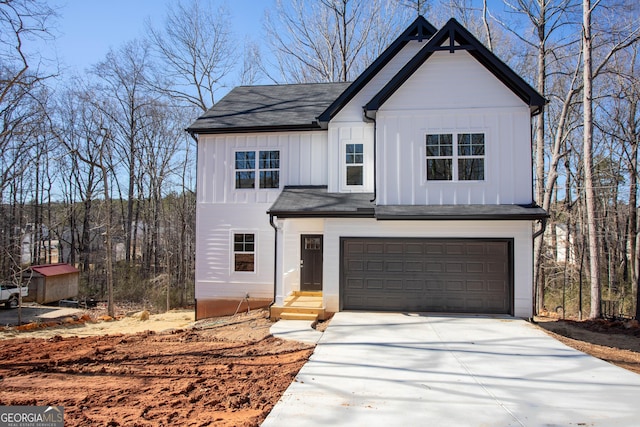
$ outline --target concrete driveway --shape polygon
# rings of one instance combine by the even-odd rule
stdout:
[[[511,318],[475,316],[448,316],[390,313],[341,312],[336,314],[319,342],[313,355],[262,425],[267,426],[317,426],[338,425],[372,427],[379,426],[636,426],[640,424],[640,376],[567,347],[525,321]]]

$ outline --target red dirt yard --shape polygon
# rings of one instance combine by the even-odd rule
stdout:
[[[64,407],[65,426],[107,425],[112,426],[255,426],[261,423],[311,354],[312,346],[296,342],[280,340],[269,335],[270,322],[265,311],[197,323],[195,328],[157,332],[147,331],[128,335],[122,334],[81,337],[62,337],[59,333],[47,338],[16,338],[0,341],[0,405],[60,405]],[[48,331],[71,333],[68,328]]]
[[[26,333],[8,329],[0,332],[0,405],[61,405],[65,409],[65,426],[107,425],[113,426],[257,426],[262,422],[312,353],[313,347],[302,343],[280,340],[269,335],[271,323],[265,310],[193,323],[193,311],[180,311],[150,316],[127,316],[118,321],[96,322],[86,315],[81,320],[67,319],[63,325],[43,329],[28,327]],[[538,326],[566,344],[640,374],[640,328],[637,322],[615,322],[601,321],[583,322],[563,321],[551,318],[538,318]]]

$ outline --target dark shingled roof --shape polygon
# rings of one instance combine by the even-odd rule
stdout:
[[[186,131],[199,134],[257,131],[292,130],[306,130],[321,129],[316,119],[351,83],[315,83],[313,84],[300,84],[236,87],[191,125]]]
[[[281,218],[304,217],[310,216],[319,217],[344,217],[348,216],[365,217],[373,217],[374,204],[372,203],[373,193],[327,193],[327,186],[286,186],[267,213]]]
[[[547,218],[548,214],[541,208],[535,205],[528,206],[514,205],[376,205],[371,201],[374,195],[370,193],[329,193],[326,186],[286,186],[283,191],[267,213],[282,218],[317,217],[358,217],[375,218],[379,220],[537,220]]]

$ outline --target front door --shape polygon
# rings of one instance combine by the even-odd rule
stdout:
[[[300,272],[301,281],[300,288],[301,291],[322,291],[323,248],[323,235],[301,235],[301,249]]]

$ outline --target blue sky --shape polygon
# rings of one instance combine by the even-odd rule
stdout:
[[[110,48],[116,48],[126,42],[144,34],[146,20],[149,19],[155,25],[161,25],[165,15],[167,5],[179,0],[48,0],[49,4],[58,10],[59,17],[56,24],[56,40],[46,45],[46,52],[42,52],[45,57],[53,59],[57,56],[63,65],[81,74],[87,68],[103,59]],[[262,24],[265,8],[273,6],[275,0],[228,0],[226,4],[232,16],[231,27],[240,43],[249,35],[258,38],[262,29]],[[216,5],[222,4],[219,0]]]

